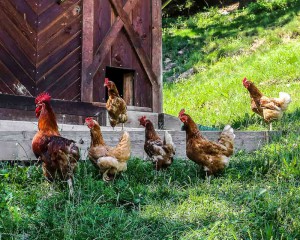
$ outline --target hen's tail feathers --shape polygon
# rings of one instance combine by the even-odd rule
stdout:
[[[169,144],[174,146],[173,139],[172,141],[172,136],[167,132],[169,131],[165,131],[164,134],[164,144]]]
[[[279,98],[283,100],[282,110],[284,111],[287,110],[288,106],[291,102],[292,101],[291,97],[288,93],[282,92],[279,93]]]
[[[230,125],[226,125],[223,130],[220,136],[220,140],[224,139],[222,140],[224,140],[229,138],[232,142],[235,138],[235,136],[233,128]]]
[[[172,153],[171,155],[173,156],[174,155],[176,151],[176,147],[172,139],[172,136],[167,132],[169,131],[165,131],[164,134],[164,139],[163,143],[164,145],[168,145],[172,147],[170,148],[169,148]]]
[[[131,146],[130,136],[128,132],[126,131],[124,131],[120,139],[118,144],[113,150],[113,156],[117,158],[119,162],[125,162],[130,158]]]

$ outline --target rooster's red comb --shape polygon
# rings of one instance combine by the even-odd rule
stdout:
[[[181,109],[179,113],[179,117],[183,115],[184,113],[185,115],[185,109]]]
[[[249,82],[248,81],[246,77],[243,79],[243,83]]]
[[[109,78],[105,78],[105,84],[107,85],[109,81]]]
[[[49,93],[45,92],[41,93],[37,96],[35,100],[35,104],[39,103],[40,102],[49,102],[51,99],[51,97]]]

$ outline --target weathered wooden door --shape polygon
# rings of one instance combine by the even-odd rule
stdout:
[[[161,59],[161,0],[86,0],[84,3],[84,13],[83,46],[82,101],[93,102],[105,102],[105,97],[104,78],[109,76],[107,72],[108,67],[123,69],[124,73],[123,80],[126,84],[130,85],[130,91],[126,91],[129,104],[137,108],[148,108],[152,111],[157,112],[162,112]],[[134,70],[133,87],[128,83],[126,75],[128,71]],[[131,91],[133,96],[129,96]]]
[[[57,0],[0,0],[0,93],[28,96],[34,96],[43,91],[48,91],[54,99],[76,100],[80,100],[81,70],[81,44],[82,22],[82,0],[69,0],[59,4]]]

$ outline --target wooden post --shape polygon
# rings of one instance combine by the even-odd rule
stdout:
[[[151,60],[152,68],[157,78],[157,86],[153,86],[153,111],[159,113],[163,112],[162,104],[163,106],[162,81],[162,27],[161,4],[161,0],[152,0],[152,58]]]
[[[88,67],[92,64],[93,60],[93,55],[94,41],[93,37],[94,19],[94,0],[83,0],[83,13],[82,36],[82,66],[81,97],[81,102],[93,102],[93,77],[89,77],[94,73],[88,72]]]

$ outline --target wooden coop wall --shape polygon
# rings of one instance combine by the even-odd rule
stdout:
[[[45,91],[50,92],[53,98],[75,101],[80,100],[81,86],[81,46],[82,24],[82,0],[69,0],[60,5],[54,0],[45,0],[41,1],[35,0],[0,0],[0,89],[1,93],[26,96],[35,96],[39,93]]]
[[[104,125],[106,120],[105,105],[105,99],[106,91],[103,85],[107,67],[124,70],[124,95],[131,111],[145,111],[159,113],[162,109],[161,60],[161,0],[155,0],[21,0],[0,0],[0,119],[23,120],[36,120],[34,114],[34,98],[41,92],[46,91],[50,93],[53,99],[53,104],[58,116],[58,120],[67,123],[82,123],[85,116],[97,116],[100,123]]]

